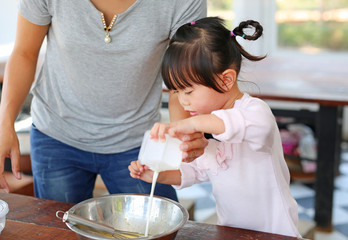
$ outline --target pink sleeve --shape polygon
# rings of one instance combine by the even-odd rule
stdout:
[[[242,114],[239,109],[236,109],[232,108],[234,109],[212,111],[214,112],[211,113],[215,115],[218,117],[223,120],[225,127],[225,132],[221,134],[217,135],[212,135],[217,139],[224,142],[237,143],[241,143],[244,139],[246,127],[247,122],[245,120]]]
[[[209,180],[208,176],[204,170],[199,170],[197,167],[195,162],[197,159],[196,160],[190,163],[182,163],[180,168],[181,176],[181,185],[173,185],[174,188],[179,189],[185,188],[193,185],[194,184],[202,182],[209,181]]]
[[[215,138],[223,142],[234,143],[238,143],[247,142],[251,148],[256,151],[270,152],[270,148],[273,144],[274,131],[278,130],[275,119],[270,109],[267,104],[260,100],[254,100],[249,102],[246,106],[224,110],[214,111],[211,113],[222,119],[225,125],[225,132],[218,135],[213,135]]]

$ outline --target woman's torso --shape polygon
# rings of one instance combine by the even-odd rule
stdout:
[[[20,13],[29,20],[37,24],[51,24],[47,38],[47,47],[44,65],[33,88],[33,95],[32,112],[33,120],[38,129],[50,136],[70,145],[84,150],[103,153],[111,153],[123,151],[139,146],[144,131],[150,128],[154,122],[159,120],[159,110],[161,99],[161,79],[159,72],[162,57],[170,37],[178,27],[182,24],[204,16],[205,12],[203,1],[188,0],[164,1],[146,0],[128,1],[129,6],[123,6],[113,27],[110,31],[111,43],[104,43],[105,33],[100,14],[96,6],[107,10],[104,5],[99,5],[100,1],[94,1],[95,6],[89,1],[78,0],[74,1],[62,0],[24,0],[20,2]],[[111,11],[107,13],[108,20],[114,11]]]

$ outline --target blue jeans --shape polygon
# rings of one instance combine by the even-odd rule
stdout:
[[[30,132],[31,150],[31,158],[34,181],[35,197],[68,202],[77,203],[93,197],[93,191],[97,174],[100,174],[110,194],[123,193],[135,193],[150,194],[151,184],[131,177],[128,168],[130,162],[138,159],[139,147],[125,152],[113,154],[102,154],[89,152],[77,149],[54,139],[42,133],[33,124]],[[160,196],[166,197],[177,201],[177,197],[175,189],[171,186],[157,183],[154,194]]]

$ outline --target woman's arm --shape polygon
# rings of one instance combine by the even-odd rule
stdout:
[[[182,161],[186,162],[190,162],[200,156],[204,153],[204,148],[207,146],[208,142],[205,138],[203,132],[198,131],[190,134],[186,134],[186,136],[179,138],[184,142],[180,146],[180,148],[183,152]],[[170,92],[169,99],[169,104],[168,109],[169,107],[170,118],[171,122],[189,118],[190,114],[184,110],[179,101],[177,95]]]
[[[14,127],[14,123],[34,80],[37,61],[41,46],[48,30],[49,25],[43,26],[36,25],[26,20],[22,15],[18,14],[16,37],[14,48],[6,66],[3,84],[0,109],[0,184],[2,188],[9,189],[8,185],[3,175],[5,157],[11,158],[12,170],[16,178],[20,179],[20,170],[19,159],[20,157],[18,139]]]
[[[43,41],[47,33],[49,26],[41,26],[33,24],[19,14],[17,20],[16,38],[14,48],[12,53],[6,66],[2,94],[0,113],[6,112],[6,118],[11,120],[13,124],[28,94],[34,79],[39,52]]]
[[[178,94],[173,94],[171,90],[169,93],[169,98],[168,107],[170,115],[170,121],[172,122],[184,119],[190,117],[190,114],[184,110],[180,103],[178,99]]]

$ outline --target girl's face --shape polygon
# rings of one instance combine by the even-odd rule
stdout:
[[[174,94],[178,94],[178,98],[181,105],[183,106],[184,110],[189,112],[192,116],[200,114],[210,114],[212,111],[222,109],[224,108],[227,100],[226,94],[218,92],[211,88],[209,88],[203,85],[198,85],[196,84],[191,87],[188,87],[184,89],[173,90]]]

